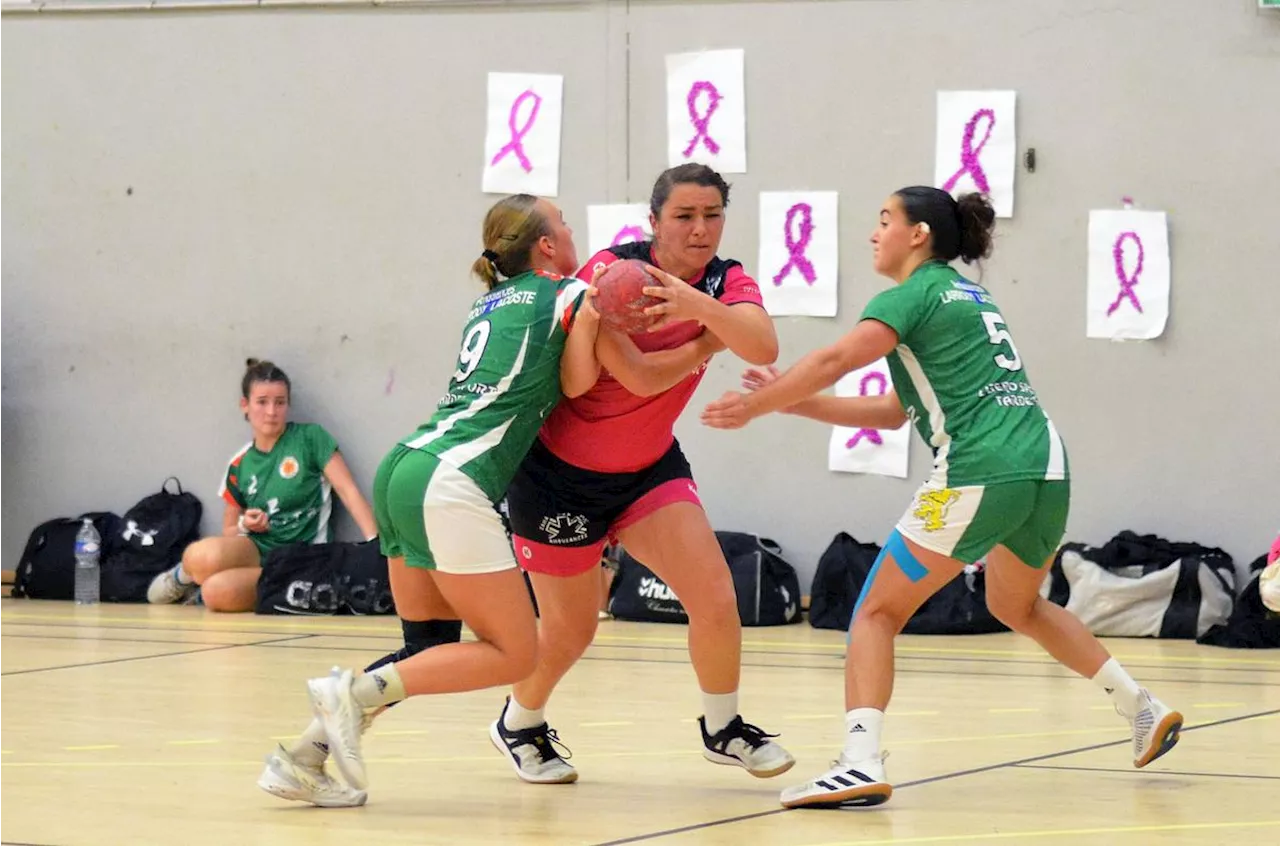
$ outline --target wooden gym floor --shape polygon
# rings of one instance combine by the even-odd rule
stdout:
[[[521,784],[488,741],[487,726],[502,706],[502,690],[411,701],[384,715],[365,743],[372,793],[363,809],[321,810],[278,801],[254,786],[265,754],[310,719],[302,681],[334,664],[359,667],[401,644],[395,618],[292,618],[212,615],[199,608],[108,605],[80,610],[68,603],[0,600],[2,656],[2,838],[5,843],[62,846],[133,844],[320,846],[357,843],[646,844],[821,844],[946,843],[1261,844],[1280,840],[1280,653],[1220,650],[1179,642],[1116,640],[1107,644],[1139,679],[1187,716],[1180,747],[1145,771],[1132,769],[1127,729],[1094,686],[1072,677],[1026,641],[1010,635],[957,638],[902,638],[898,650],[899,682],[886,730],[889,772],[898,787],[891,803],[873,810],[782,811],[777,791],[826,769],[842,742],[842,634],[802,626],[746,630],[742,700],[746,717],[775,732],[800,761],[791,772],[767,782],[702,760],[695,719],[701,710],[680,627],[604,622],[588,656],[565,681],[549,712],[582,775],[576,786]]]

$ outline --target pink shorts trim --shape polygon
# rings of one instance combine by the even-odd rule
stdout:
[[[670,480],[649,491],[631,504],[614,522],[609,529],[610,539],[615,540],[618,533],[664,507],[673,503],[686,502],[702,507],[694,480],[689,477]]]
[[[603,538],[595,543],[578,546],[558,546],[545,544],[514,534],[513,543],[519,567],[528,572],[560,577],[573,577],[587,572],[601,564],[605,542]]]

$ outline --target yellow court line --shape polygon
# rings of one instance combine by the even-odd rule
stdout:
[[[1081,829],[1053,829],[1034,831],[1006,832],[986,832],[974,834],[932,836],[870,840],[858,840],[836,841],[822,844],[818,846],[875,846],[879,844],[951,843],[969,841],[984,841],[1017,838],[1038,838],[1111,834],[1139,834],[1146,833],[1271,827],[1280,825],[1280,820],[1261,820],[1136,826],[1122,826]]]
[[[175,740],[166,742],[169,745],[181,746],[200,745],[208,745],[220,743],[220,741],[216,739],[197,739],[193,740]]]
[[[163,629],[168,627],[198,625],[200,629],[212,631],[265,630],[269,633],[321,634],[328,632],[399,636],[400,632],[392,625],[394,618],[381,619],[377,622],[347,622],[321,617],[279,619],[256,617],[247,620],[213,619],[206,615],[191,619],[174,616],[161,619],[130,617],[92,617],[73,613],[61,614],[5,610],[0,616],[0,623],[21,623],[26,621],[73,622],[89,629],[107,622]],[[1116,659],[1130,662],[1183,663],[1210,665],[1248,665],[1280,668],[1280,659],[1234,657],[1224,658],[1204,656],[1115,653]],[[900,644],[896,648],[897,653],[905,655],[961,655],[1030,658],[1040,658],[1048,665],[1055,664],[1044,652],[1030,649],[983,649],[971,647],[926,647]],[[762,639],[744,639],[743,648],[774,647],[823,653],[844,653],[845,643],[807,643]],[[600,644],[623,643],[666,645],[687,647],[687,637],[644,636],[597,634],[595,641]]]
[[[113,749],[117,749],[121,747],[116,744],[104,744],[100,745],[93,745],[71,746],[62,747],[66,751],[91,751]]]
[[[1039,658],[1049,665],[1057,664],[1046,653],[1036,650],[984,649],[969,647],[927,647],[898,644],[894,650],[899,654],[940,655],[964,655],[1033,658]],[[1174,663],[1179,662],[1231,665],[1244,664],[1280,667],[1280,660],[1260,658],[1222,658],[1187,655],[1160,655],[1127,653],[1114,653],[1115,657],[1131,662],[1153,661]],[[844,652],[847,646],[842,643],[801,643],[785,641],[744,639],[741,646],[745,649],[752,647],[781,647],[819,652]],[[594,641],[604,643],[648,643],[687,646],[686,638],[636,636],[597,634]]]

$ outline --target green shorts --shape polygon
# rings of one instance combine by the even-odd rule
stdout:
[[[903,536],[932,551],[970,564],[984,556],[997,545],[1003,545],[1029,566],[1040,568],[1053,556],[1062,540],[1069,510],[1070,484],[1069,480],[1004,482],[985,486],[939,488],[928,483],[921,487],[896,527]]]
[[[498,572],[516,567],[510,543],[500,517],[491,501],[470,477],[454,466],[441,461],[434,455],[398,444],[382,461],[376,473],[373,492],[373,507],[383,555],[389,558],[404,558],[406,565],[456,574],[477,574]]]

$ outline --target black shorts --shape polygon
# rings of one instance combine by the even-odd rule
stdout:
[[[618,532],[667,504],[684,501],[701,505],[688,461],[676,441],[658,461],[641,471],[614,473],[588,470],[561,460],[537,439],[521,465],[507,490],[507,508],[518,561],[526,570],[564,576],[580,574],[599,564],[605,542]]]

